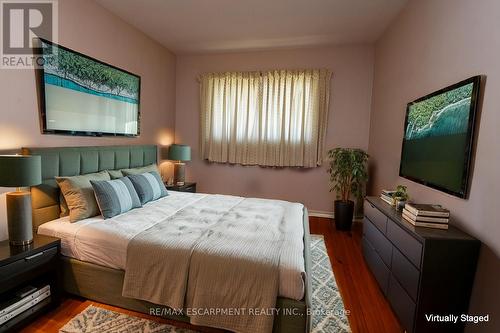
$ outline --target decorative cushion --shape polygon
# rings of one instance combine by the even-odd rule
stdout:
[[[111,180],[118,179],[122,178],[124,176],[121,170],[107,170],[108,174],[109,173]]]
[[[102,214],[105,219],[124,213],[134,208],[137,208],[142,206],[136,191],[131,181],[126,177],[121,177],[123,178],[106,181],[95,181],[91,180],[90,182],[93,188],[98,205]]]
[[[69,209],[65,199],[64,196],[61,191],[59,191],[59,195],[60,211],[60,217],[64,217],[69,215]]]
[[[142,167],[127,169],[122,169],[121,171],[124,177],[125,176],[134,175],[146,173],[151,172],[155,172],[159,174],[159,172],[158,168],[156,164],[152,164],[147,166]]]
[[[156,200],[160,198],[168,195],[166,188],[160,176],[156,171],[149,172],[136,175],[131,175],[127,176],[131,181],[139,197],[141,204],[145,205],[144,204],[150,201]]]
[[[110,175],[105,171],[102,172],[70,177],[56,177],[56,181],[65,199],[69,209],[70,222],[74,222],[94,216],[98,215],[100,212],[95,198],[94,193],[90,180],[110,180]]]

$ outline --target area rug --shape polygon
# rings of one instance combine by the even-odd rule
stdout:
[[[60,333],[197,333],[194,331],[175,327],[170,325],[162,324],[149,320],[124,314],[90,305],[82,312],[69,321],[64,327],[59,330]]]
[[[340,333],[351,332],[346,312],[331,266],[324,241],[323,236],[317,235],[311,235],[311,249],[312,271],[312,333]]]
[[[311,235],[312,282],[312,333],[338,333],[351,332],[343,302],[338,289],[324,242],[323,236]],[[59,332],[64,333],[167,333],[197,333],[194,331],[176,327],[141,318],[131,316],[91,305],[68,322]]]

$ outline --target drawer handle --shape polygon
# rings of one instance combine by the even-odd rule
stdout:
[[[43,250],[42,252],[40,252],[36,254],[26,257],[25,256],[25,261],[29,261],[43,255],[44,254]]]

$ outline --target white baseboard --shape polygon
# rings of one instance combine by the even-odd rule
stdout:
[[[311,210],[309,211],[308,212],[309,216],[314,217],[319,217],[332,219],[334,218],[334,214],[333,212],[323,211],[319,211]]]
[[[323,211],[309,210],[308,213],[309,216],[314,217],[320,217],[325,218],[334,219],[334,212]],[[355,222],[362,222],[363,217],[361,216],[355,216],[353,220]]]

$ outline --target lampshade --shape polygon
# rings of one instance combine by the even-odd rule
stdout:
[[[19,187],[39,185],[42,181],[41,172],[41,156],[21,155],[0,155],[0,186],[5,187]]]
[[[186,145],[176,144],[172,144],[169,148],[168,155],[168,159],[170,160],[185,161],[190,161],[191,159],[191,150],[190,146]]]

